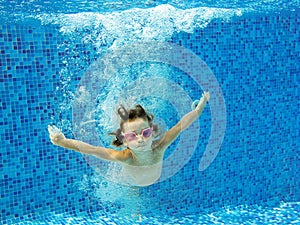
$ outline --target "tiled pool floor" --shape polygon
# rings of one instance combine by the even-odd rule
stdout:
[[[291,203],[283,203],[277,207],[247,206],[242,206],[234,208],[225,208],[217,212],[213,212],[208,214],[188,215],[176,215],[172,216],[168,215],[160,215],[158,214],[154,216],[140,215],[135,215],[121,216],[116,214],[108,216],[101,212],[90,214],[70,215],[60,214],[44,215],[38,216],[32,215],[23,217],[13,221],[6,221],[6,224],[30,225],[43,224],[79,225],[88,224],[98,225],[107,224],[111,225],[144,224],[166,225],[167,224],[211,224],[300,224],[300,202],[295,202]]]

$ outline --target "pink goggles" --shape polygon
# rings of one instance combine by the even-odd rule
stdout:
[[[131,141],[136,140],[138,138],[138,134],[135,132],[131,131],[127,133],[122,133],[122,134],[125,138],[126,140]],[[154,128],[150,127],[142,130],[140,135],[142,135],[142,137],[147,138],[151,136],[153,129]]]

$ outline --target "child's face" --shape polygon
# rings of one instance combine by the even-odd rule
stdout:
[[[125,146],[133,150],[137,150],[141,151],[146,150],[150,150],[151,148],[152,143],[153,139],[152,130],[146,128],[150,128],[149,122],[141,118],[138,118],[132,121],[128,121],[123,124],[123,133],[126,134],[130,134],[128,135],[133,137],[131,138],[125,138],[124,136],[123,142]],[[152,134],[149,136],[150,132]]]

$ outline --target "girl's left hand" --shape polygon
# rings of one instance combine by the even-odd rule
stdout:
[[[202,96],[200,100],[201,102],[201,100],[207,102],[209,102],[210,98],[210,96],[209,92],[205,92],[207,91],[203,92]]]

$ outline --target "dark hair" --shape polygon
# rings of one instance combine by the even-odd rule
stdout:
[[[154,116],[152,114],[148,114],[141,105],[136,105],[135,108],[127,110],[125,108],[123,105],[120,105],[117,110],[117,112],[121,119],[120,126],[120,128],[116,131],[108,134],[117,136],[116,137],[116,138],[112,143],[113,145],[118,147],[122,145],[123,145],[123,136],[122,134],[123,124],[128,121],[132,121],[138,118],[141,118],[147,121],[148,121],[149,125],[152,127],[155,132],[158,130],[158,126],[154,124],[153,123]]]

